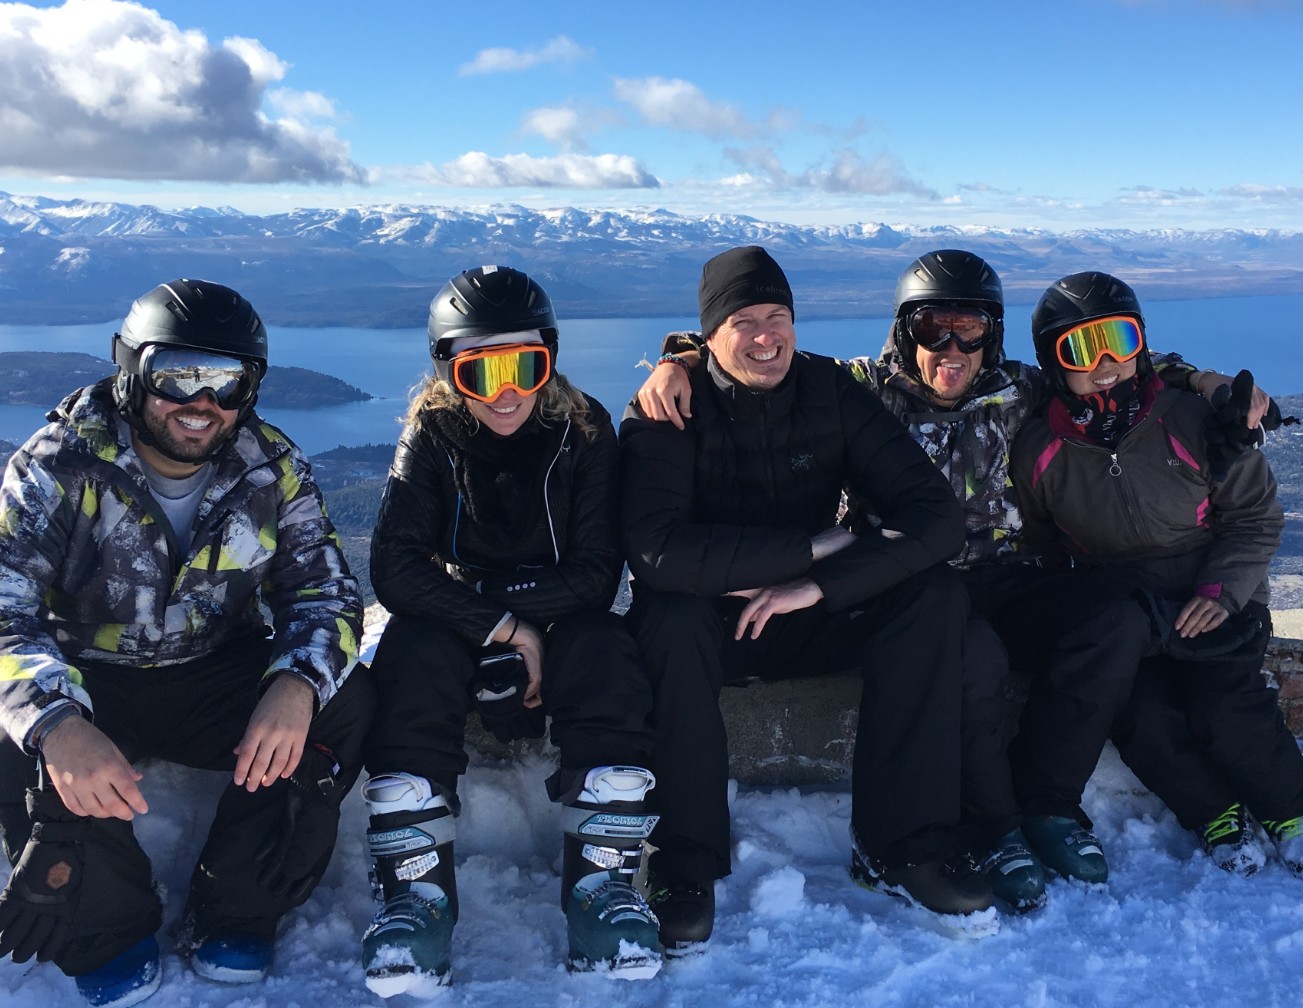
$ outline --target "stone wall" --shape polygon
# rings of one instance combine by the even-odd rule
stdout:
[[[745,785],[782,786],[829,784],[848,781],[854,741],[860,689],[857,677],[846,675],[785,680],[724,688],[720,701],[730,737],[730,774]],[[1268,648],[1264,671],[1279,685],[1281,709],[1294,736],[1303,738],[1303,641],[1274,638]],[[481,731],[474,717],[467,733],[469,742],[481,751],[503,758],[548,748],[545,743],[502,745]],[[1011,695],[1011,711],[1017,698]]]

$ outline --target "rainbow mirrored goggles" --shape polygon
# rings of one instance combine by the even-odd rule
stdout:
[[[246,406],[256,393],[261,377],[260,370],[256,362],[203,351],[155,345],[147,349],[141,360],[141,374],[146,392],[172,403],[189,404],[204,394],[211,394],[221,409],[231,410]]]
[[[1134,317],[1114,316],[1094,320],[1071,328],[1058,337],[1055,343],[1055,350],[1058,363],[1067,370],[1087,372],[1094,370],[1106,354],[1119,363],[1125,362],[1137,356],[1144,347],[1144,337],[1140,324]]]
[[[931,305],[918,308],[908,318],[909,333],[919,347],[932,352],[940,352],[952,338],[960,350],[967,354],[972,354],[981,350],[990,343],[995,325],[992,316],[984,310],[977,308]]]
[[[483,402],[494,402],[505,389],[511,388],[522,395],[529,395],[539,390],[551,377],[551,353],[544,344],[516,344],[490,347],[456,355],[450,362],[452,384],[461,394]]]

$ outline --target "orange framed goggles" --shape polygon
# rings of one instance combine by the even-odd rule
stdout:
[[[450,362],[452,384],[461,394],[485,403],[495,401],[505,389],[511,388],[523,396],[532,394],[540,389],[551,377],[551,353],[544,344],[513,344],[486,348],[457,355]]]
[[[1055,350],[1058,363],[1067,370],[1086,372],[1094,370],[1106,354],[1121,364],[1137,356],[1144,347],[1144,336],[1137,319],[1125,316],[1114,316],[1094,320],[1071,328],[1058,337],[1055,343]]]

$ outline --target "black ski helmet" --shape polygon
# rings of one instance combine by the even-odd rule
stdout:
[[[250,361],[256,365],[257,375],[249,401],[240,408],[232,433],[251,414],[257,399],[258,386],[267,370],[267,339],[264,325],[251,304],[235,290],[209,281],[180,278],[154,288],[134,302],[119,332],[113,335],[112,357],[119,370],[115,391],[120,411],[137,432],[143,432],[142,411],[146,394],[141,376],[142,355],[150,346],[161,345],[217,353]]]
[[[927,253],[913,261],[899,277],[895,294],[895,320],[893,324],[893,337],[904,369],[915,378],[919,377],[916,355],[917,345],[908,330],[907,319],[914,309],[925,304],[953,302],[982,308],[992,316],[992,335],[984,363],[999,361],[1003,351],[1003,295],[1001,281],[995,271],[979,256],[963,250],[945,249]]]
[[[1065,376],[1054,349],[1055,341],[1068,329],[1091,320],[1121,315],[1135,318],[1144,336],[1145,324],[1139,301],[1134,291],[1128,284],[1109,274],[1096,271],[1084,271],[1067,276],[1053,283],[1042,295],[1034,307],[1031,317],[1032,336],[1038,363],[1055,388],[1066,392]],[[1143,382],[1152,372],[1146,336],[1145,344],[1137,358],[1137,375]]]
[[[453,340],[470,338],[487,338],[505,333],[538,329],[551,354],[554,369],[558,339],[557,319],[550,298],[541,286],[526,274],[513,268],[490,265],[464,271],[444,285],[431,301],[427,328],[431,355],[438,378],[448,380]]]

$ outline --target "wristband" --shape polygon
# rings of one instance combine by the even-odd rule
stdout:
[[[681,357],[671,353],[667,353],[658,358],[657,364],[668,363],[672,363],[681,367],[686,371],[690,373],[691,369],[687,362]]]
[[[504,643],[511,644],[514,640],[515,635],[520,625],[520,620],[518,616],[514,616],[514,621],[513,628],[508,638]]]

